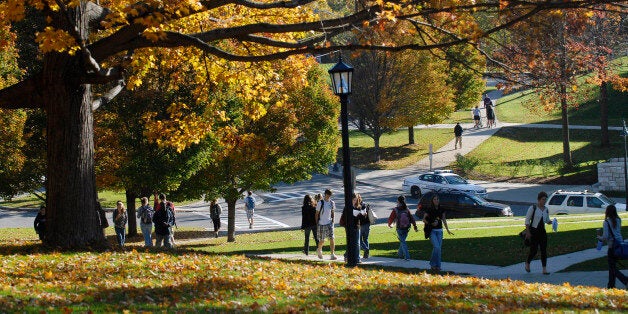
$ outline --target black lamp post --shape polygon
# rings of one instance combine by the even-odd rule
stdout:
[[[342,148],[343,156],[343,176],[345,205],[343,211],[346,223],[347,247],[347,257],[346,262],[348,267],[356,266],[359,258],[358,239],[358,230],[354,228],[355,224],[352,212],[352,199],[353,189],[351,177],[351,170],[348,123],[348,95],[351,94],[353,68],[343,62],[340,55],[338,63],[328,71],[331,76],[332,86],[334,93],[340,97],[341,105]]]

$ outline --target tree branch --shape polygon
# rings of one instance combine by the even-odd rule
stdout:
[[[0,108],[8,109],[31,108],[29,109],[43,108],[42,95],[38,92],[42,91],[40,87],[41,77],[39,74],[0,90]]]
[[[119,79],[121,80],[118,80],[114,87],[112,88],[99,98],[92,102],[92,111],[95,111],[100,107],[107,104],[114,98],[124,89],[125,85],[125,83],[123,79]]]

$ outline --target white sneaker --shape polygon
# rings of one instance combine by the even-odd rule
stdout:
[[[321,251],[319,250],[317,250],[317,255],[319,259],[323,259],[323,256]]]
[[[330,258],[330,260],[337,260],[337,258],[335,254],[332,254]]]

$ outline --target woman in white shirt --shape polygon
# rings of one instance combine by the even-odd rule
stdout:
[[[607,284],[607,288],[615,288],[616,277],[618,279],[628,288],[628,278],[617,269],[616,262],[617,262],[616,258],[613,254],[613,245],[614,241],[623,241],[623,238],[621,234],[621,218],[618,216],[616,208],[613,204],[606,207],[605,215],[605,219],[603,223],[603,234],[597,238],[602,241],[606,241],[608,244],[608,250],[607,255],[609,270],[609,280]]]
[[[545,206],[548,196],[546,192],[540,191],[537,197],[537,204],[530,207],[527,212],[525,221],[526,229],[526,239],[530,239],[530,250],[525,263],[525,268],[526,272],[530,272],[530,263],[537,253],[540,247],[541,257],[542,269],[543,274],[549,274],[546,268],[547,260],[547,236],[544,224],[550,224],[552,223],[549,217],[548,209]]]

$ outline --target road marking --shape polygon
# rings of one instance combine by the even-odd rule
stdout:
[[[253,229],[274,229],[278,227],[291,227],[286,224],[258,214],[253,214],[254,222]],[[245,211],[241,210],[236,210],[235,221],[235,229],[250,229],[247,217]],[[227,219],[224,214],[221,218],[221,225],[226,226],[228,223]],[[209,214],[203,213],[196,213],[199,215],[206,217],[211,218]]]

